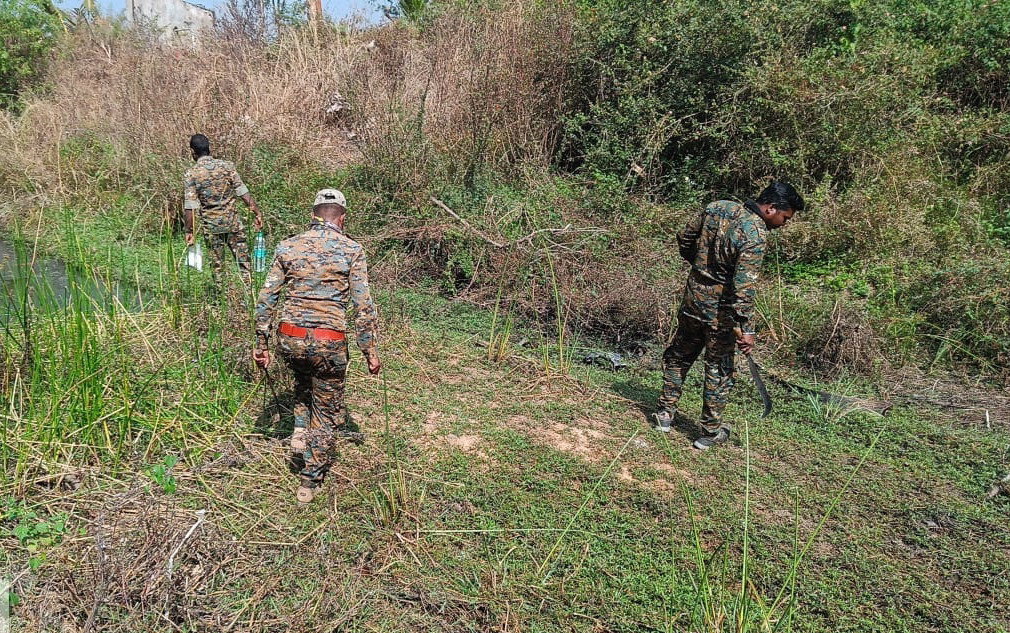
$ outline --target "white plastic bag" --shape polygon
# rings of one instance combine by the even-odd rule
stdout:
[[[202,247],[200,242],[197,242],[188,248],[186,259],[186,265],[187,265],[199,271],[202,271]]]

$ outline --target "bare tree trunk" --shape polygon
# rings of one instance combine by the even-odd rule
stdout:
[[[322,11],[321,0],[307,0],[307,5],[308,17],[314,40],[318,44],[318,27],[322,17]]]
[[[314,25],[318,23],[322,16],[322,11],[321,0],[307,0],[307,8],[309,21]]]

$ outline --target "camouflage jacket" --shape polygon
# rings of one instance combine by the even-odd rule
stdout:
[[[236,212],[235,199],[249,193],[232,163],[208,156],[203,156],[185,173],[185,209],[199,212],[203,228],[208,233],[216,234],[223,233],[240,232],[242,228],[241,220]]]
[[[342,331],[347,331],[347,309],[352,306],[356,313],[357,344],[366,356],[374,355],[377,341],[378,315],[370,294],[364,248],[348,237],[336,225],[316,219],[306,231],[283,241],[277,247],[273,263],[259,295],[255,311],[256,332],[261,344],[265,344],[271,333],[273,317],[282,289],[286,288],[286,294],[279,320],[303,327],[318,327]]]
[[[691,265],[681,309],[681,313],[715,327],[740,327],[747,332],[754,331],[751,322],[757,280],[765,251],[767,228],[755,202],[749,201],[743,204],[730,201],[716,201],[689,221],[677,236],[680,255]]]

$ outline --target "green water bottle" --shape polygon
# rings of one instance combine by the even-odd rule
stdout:
[[[261,273],[266,271],[266,244],[264,235],[262,231],[259,231],[254,241],[253,258],[254,271],[257,273]]]

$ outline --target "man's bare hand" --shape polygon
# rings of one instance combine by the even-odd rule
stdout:
[[[261,212],[255,200],[248,194],[242,198],[248,206],[250,211],[254,217],[254,225],[257,231],[262,230],[264,225]]]
[[[740,332],[737,336],[737,345],[741,352],[748,356],[752,352],[755,340],[755,335],[752,333],[745,333]]]
[[[368,358],[368,367],[369,373],[373,375],[377,375],[380,371],[382,366],[378,356],[372,356]]]
[[[260,368],[266,369],[269,367],[271,360],[271,356],[268,350],[257,348],[253,350],[252,355],[254,361]]]
[[[187,245],[190,246],[194,245],[195,243],[194,233],[192,231],[188,231],[185,235],[185,240]]]

